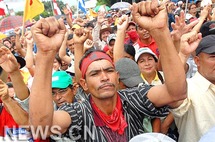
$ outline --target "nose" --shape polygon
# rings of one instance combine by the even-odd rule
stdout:
[[[104,71],[102,71],[101,74],[101,81],[103,82],[104,81],[108,81],[109,79],[108,74]]]

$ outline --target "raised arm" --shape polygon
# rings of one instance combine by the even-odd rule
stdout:
[[[71,123],[71,119],[68,113],[64,111],[58,111],[54,113],[52,93],[51,83],[52,76],[52,72],[53,64],[55,56],[59,49],[63,41],[66,30],[62,18],[58,21],[53,17],[48,17],[50,18],[40,19],[31,29],[33,36],[33,38],[37,45],[38,50],[36,58],[35,71],[34,79],[31,90],[31,94],[29,104],[29,111],[30,123],[33,127],[37,128],[39,125],[43,128],[51,128],[52,124],[60,127],[62,132],[68,128]],[[64,121],[61,121],[63,117]]]
[[[3,47],[0,48],[0,64],[3,69],[9,74],[13,83],[14,89],[16,93],[16,96],[21,100],[22,100],[26,99],[29,95],[29,93],[28,89],[23,80],[23,78],[20,72],[17,60],[8,48],[3,46]]]
[[[4,104],[4,107],[5,105],[7,111],[11,114],[16,123],[20,125],[27,125],[29,124],[28,119],[29,121],[28,113],[22,109],[20,105],[14,100],[9,96],[8,92],[8,88],[6,84],[0,79],[0,95],[1,99]]]
[[[119,20],[117,26],[117,31],[116,38],[113,50],[115,51],[113,51],[114,59],[114,63],[116,63],[119,59],[123,57],[124,51],[124,42],[126,29],[128,26],[128,19],[129,19],[127,15],[123,15]]]
[[[74,44],[74,49],[75,55],[74,54],[75,61],[74,59],[75,70],[75,74],[76,80],[79,84],[79,81],[81,77],[81,75],[82,75],[80,70],[79,67],[79,63],[84,54],[84,43],[90,35],[89,31],[85,30],[87,29],[81,28],[82,29],[77,29],[75,30],[73,38],[75,46]]]
[[[32,77],[33,75],[34,77],[34,66],[35,68],[34,64],[34,60],[33,45],[33,41],[34,43],[31,31],[27,31],[25,34],[26,46],[27,46],[25,59],[26,61],[26,66],[28,69]]]
[[[155,40],[158,45],[160,54],[160,58],[162,63],[162,67],[164,74],[165,80],[165,84],[152,87],[149,91],[147,95],[153,104],[158,107],[182,100],[186,98],[187,89],[186,78],[184,69],[177,52],[171,39],[171,36],[167,24],[167,13],[166,9],[165,4],[158,5],[158,0],[152,0],[152,2],[141,2],[137,4],[133,4],[132,14],[135,22],[142,27],[150,32],[150,33]],[[176,103],[172,106],[175,107]]]
[[[20,55],[21,57],[25,57],[26,52],[22,47],[20,40],[20,38],[23,38],[21,37],[20,36],[21,31],[20,28],[15,28],[14,33],[15,31],[16,37],[15,42],[15,46],[17,51]]]
[[[180,48],[180,40],[182,35],[192,30],[194,26],[198,23],[198,20],[196,20],[188,24],[185,23],[185,16],[184,11],[181,11],[180,14],[180,16],[177,16],[176,14],[175,19],[175,23],[171,23],[171,25],[173,29],[173,32],[172,30],[171,35],[174,45],[175,46],[177,51],[179,52]]]
[[[59,56],[61,59],[62,60],[68,64],[70,64],[72,59],[71,57],[66,54],[66,49],[67,47],[66,42],[67,44],[67,39],[68,35],[66,31],[64,38],[64,39],[61,46],[59,50]]]

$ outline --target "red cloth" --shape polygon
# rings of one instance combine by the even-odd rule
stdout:
[[[112,60],[107,54],[100,51],[95,51],[91,53],[84,58],[80,66],[80,69],[82,73],[82,78],[84,78],[88,67],[92,62],[102,59],[108,60],[110,62],[114,65]]]
[[[145,44],[140,41],[140,40],[139,38],[137,42],[139,46],[139,48],[149,47],[147,48],[150,48],[157,56],[158,58],[159,56],[159,54],[158,47],[154,39],[151,37],[152,39],[150,43],[151,44]]]
[[[91,98],[91,101],[92,107],[95,111],[100,116],[103,121],[111,130],[116,131],[117,131],[117,133],[121,135],[123,134],[126,127],[127,127],[127,123],[124,118],[122,111],[122,105],[119,95],[117,95],[117,101],[116,106],[112,114],[111,115],[107,115],[102,112],[96,105]]]
[[[10,114],[6,111],[6,110],[4,106],[0,115],[0,136],[4,137],[4,126],[7,126],[9,128],[15,128],[13,127],[18,128],[18,125],[14,120]]]

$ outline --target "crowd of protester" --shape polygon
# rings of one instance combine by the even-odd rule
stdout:
[[[141,141],[147,140],[147,134],[155,134],[151,140],[158,139],[163,142],[173,141],[184,142],[205,142],[215,138],[207,135],[215,126],[215,116],[213,112],[215,101],[215,14],[213,3],[206,4],[200,1],[190,3],[165,1],[159,3],[155,0],[135,3],[128,9],[112,9],[108,11],[98,11],[96,16],[72,18],[67,9],[63,9],[64,16],[57,20],[53,17],[43,18],[31,24],[30,30],[26,30],[22,36],[22,29],[17,28],[7,37],[0,41],[0,137],[6,141],[17,141],[21,139],[27,141],[56,141],[60,142],[67,141],[74,141],[125,142],[143,134]],[[37,129],[42,131],[36,134]]]

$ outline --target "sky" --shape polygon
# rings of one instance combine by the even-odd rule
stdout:
[[[23,11],[24,10],[24,6],[25,0],[3,0],[5,4],[7,4],[9,9],[13,9],[15,12],[19,11]],[[70,4],[69,5],[69,6],[76,5],[77,4],[77,0],[62,0],[62,2]],[[47,1],[52,1],[50,0],[44,0]]]

